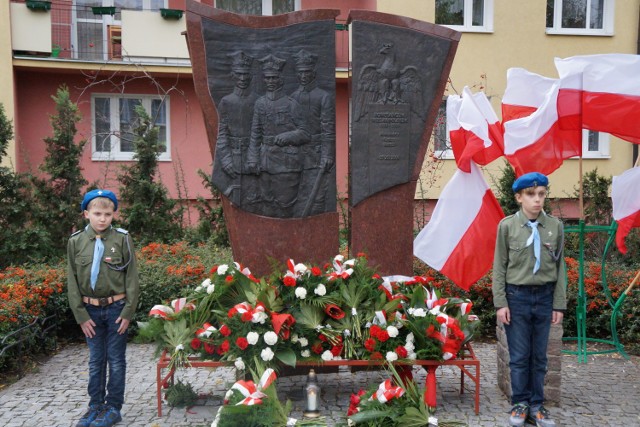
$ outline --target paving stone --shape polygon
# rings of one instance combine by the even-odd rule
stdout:
[[[559,426],[602,427],[640,426],[640,358],[624,359],[615,354],[590,356],[587,364],[578,364],[576,355],[561,355],[562,367],[561,405],[550,409]],[[72,427],[86,410],[87,350],[83,344],[65,347],[41,366],[39,372],[31,373],[14,384],[0,390],[0,427]],[[231,369],[186,369],[177,377],[192,384],[196,392],[205,396],[200,405],[189,409],[163,406],[163,417],[157,418],[154,348],[150,345],[129,344],[127,357],[128,363],[127,385],[122,426],[139,427],[209,427],[226,391],[235,380],[235,371]],[[460,373],[456,367],[440,367],[437,371],[438,383],[436,416],[441,420],[466,422],[468,426],[489,427],[505,425],[510,404],[497,385],[497,344],[475,343],[474,350],[481,363],[481,382],[480,415],[474,414],[474,386],[470,380],[465,379],[466,391],[459,394]],[[351,394],[383,380],[384,371],[362,371],[355,373],[342,369],[335,373],[317,375],[322,392],[323,412],[328,423],[333,426],[344,420]],[[280,398],[293,400],[293,416],[301,416],[305,406],[301,391],[306,378],[299,375],[281,378],[277,383]],[[426,372],[421,368],[414,368],[414,379],[424,385]]]

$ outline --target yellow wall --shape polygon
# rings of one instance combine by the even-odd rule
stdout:
[[[122,41],[123,55],[134,57],[154,57],[181,58],[188,59],[189,55],[185,36],[180,33],[186,31],[186,19],[184,15],[180,20],[164,19],[157,11],[143,11],[123,10],[122,15]],[[153,43],[148,42],[153,39]]]
[[[9,120],[13,122],[14,116],[14,86],[12,62],[11,34],[10,15],[10,3],[7,1],[0,1],[0,89],[0,103],[3,105],[5,113]],[[8,148],[7,157],[2,160],[2,166],[11,166],[15,164],[15,143],[11,141]]]
[[[11,3],[11,18],[13,22],[11,29],[12,48],[18,51],[51,52],[52,44],[52,27],[51,16],[52,12],[37,11],[33,11],[26,7],[25,3]]]
[[[451,74],[452,85],[448,86],[448,93],[460,93],[466,84],[474,91],[482,90],[490,97],[496,113],[500,116],[500,102],[506,86],[506,72],[508,68],[519,67],[553,78],[558,78],[554,63],[554,57],[567,57],[577,55],[608,53],[627,53],[636,54],[640,5],[640,0],[615,1],[614,36],[583,36],[549,35],[545,34],[546,2],[541,0],[494,0],[494,33],[463,33],[454,62]],[[583,173],[598,167],[598,173],[606,176],[619,174],[632,166],[632,144],[610,137],[610,159],[583,160]],[[393,13],[433,22],[435,15],[435,0],[378,0],[378,11]],[[562,167],[551,175],[553,197],[566,197],[573,194],[579,178],[579,160],[566,160]],[[441,190],[455,170],[454,160],[447,160],[433,187],[422,197],[437,198]],[[499,158],[484,169],[490,185],[490,176],[499,177],[504,160]],[[425,166],[431,165],[426,159]]]

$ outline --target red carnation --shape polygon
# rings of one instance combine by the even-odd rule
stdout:
[[[285,276],[283,280],[284,285],[290,287],[295,287],[296,285],[296,280],[294,277],[290,276]]]
[[[315,344],[311,346],[311,350],[315,353],[317,354],[321,354],[323,351],[323,349],[322,342],[316,342]]]
[[[376,351],[377,352],[373,352],[370,357],[372,361],[373,360],[382,360],[383,358],[382,354],[381,353]]]
[[[230,335],[231,334],[231,330],[225,325],[222,325],[222,326],[219,331],[220,331],[221,335],[222,335],[226,337]]]
[[[340,355],[342,351],[344,346],[342,345],[335,345],[330,350],[333,356],[336,357]]]
[[[228,352],[230,347],[230,344],[228,340],[225,340],[220,346],[218,349],[218,354],[222,355]]]
[[[395,351],[399,358],[406,358],[408,354],[408,353],[405,347],[400,345],[397,347],[396,347]]]
[[[218,267],[219,266],[215,265],[209,270],[209,274],[212,274],[217,272]]]
[[[341,308],[334,304],[328,304],[325,308],[325,313],[331,317],[336,320],[342,319],[345,315],[344,311]]]
[[[367,257],[366,253],[362,252],[358,252],[357,255],[358,258],[363,258],[367,259]]]
[[[242,314],[241,319],[244,322],[248,322],[252,320],[252,318],[253,314],[249,311],[247,311]]]
[[[317,277],[321,275],[322,273],[321,269],[319,267],[315,266],[311,268],[311,271],[312,275]]]
[[[389,333],[385,330],[381,330],[377,337],[379,341],[384,343],[385,342],[390,338]]]
[[[328,338],[323,334],[321,334],[317,337],[323,342],[328,342]]]
[[[201,340],[197,338],[193,338],[191,342],[191,346],[193,350],[199,350],[202,344]]]
[[[215,345],[210,343],[204,343],[204,348],[206,353],[209,354],[214,354],[215,352]]]
[[[370,352],[373,352],[375,349],[377,342],[375,339],[371,338],[365,340],[364,345],[366,349]]]
[[[370,328],[370,336],[374,338],[378,338],[379,335],[382,330],[378,325],[372,325]]]
[[[225,282],[229,283],[233,282],[234,279],[232,275],[227,275],[225,278]]]
[[[247,348],[248,344],[248,340],[244,337],[239,337],[236,341],[236,346],[240,348],[241,350],[245,350]]]

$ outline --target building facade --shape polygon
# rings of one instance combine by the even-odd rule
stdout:
[[[203,117],[194,89],[187,46],[185,40],[185,0],[11,0],[0,4],[0,100],[14,125],[15,137],[4,162],[20,172],[37,171],[46,153],[43,139],[52,134],[49,118],[55,106],[51,97],[61,85],[67,86],[82,115],[77,138],[88,140],[81,162],[86,180],[118,190],[117,174],[121,165],[134,161],[130,126],[136,105],[142,105],[156,119],[165,148],[160,155],[160,174],[172,197],[194,200],[198,196],[211,197],[196,170],[211,171],[212,160]],[[336,119],[338,195],[345,198],[347,192],[349,121],[349,32],[346,20],[350,9],[365,9],[406,16],[451,27],[463,32],[446,94],[461,92],[464,85],[486,93],[499,116],[501,99],[506,86],[506,70],[511,67],[521,67],[549,77],[557,77],[553,60],[557,57],[602,53],[637,53],[640,0],[400,0],[200,0],[207,4],[236,12],[267,15],[314,8],[341,9],[336,26]],[[583,173],[596,168],[603,176],[616,175],[633,166],[636,146],[608,135],[584,132]],[[446,141],[446,120],[439,120],[434,133],[432,151],[438,162],[435,166],[431,156],[425,160],[423,180],[415,197],[433,202],[455,170],[455,163]],[[574,196],[579,177],[580,162],[571,158],[552,177],[552,197],[568,200],[562,215],[576,218]],[[497,160],[484,168],[489,181],[500,176],[503,160]]]

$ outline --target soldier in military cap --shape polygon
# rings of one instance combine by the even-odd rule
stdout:
[[[327,211],[325,201],[329,184],[329,171],[333,168],[335,160],[335,103],[333,97],[326,91],[318,87],[316,76],[316,65],[318,56],[304,49],[293,54],[299,86],[290,96],[298,102],[311,134],[311,141],[301,147],[301,153],[303,168],[300,184],[298,201],[296,205],[297,216],[304,216],[316,214]]]
[[[258,97],[251,88],[252,76],[251,69],[254,58],[241,51],[237,51],[229,55],[232,59],[231,70],[231,75],[235,83],[233,92],[223,97],[218,105],[219,117],[219,126],[214,169],[213,174],[213,182],[233,203],[251,211],[256,208],[252,206],[258,201],[257,179],[255,175],[248,174],[247,159],[254,105]]]
[[[90,398],[88,410],[78,422],[76,427],[109,427],[122,420],[120,412],[123,404],[125,387],[127,330],[136,308],[140,292],[133,244],[127,231],[111,225],[118,203],[115,194],[109,190],[97,189],[86,193],[81,204],[84,217],[90,222],[87,226],[70,237],[67,247],[68,262],[67,273],[68,296],[70,307],[85,336],[89,349],[89,376],[88,393]]]
[[[310,141],[310,134],[297,102],[283,92],[282,72],[287,60],[270,54],[260,59],[266,89],[266,93],[256,101],[254,112],[248,158],[248,167],[260,176],[261,214],[272,217],[287,218],[294,216],[294,206],[297,200],[300,175],[303,167],[300,156],[300,147]]]

